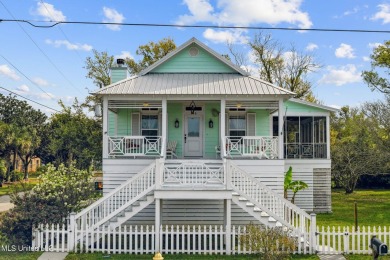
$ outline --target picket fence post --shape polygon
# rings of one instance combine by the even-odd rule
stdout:
[[[69,221],[68,232],[68,252],[70,252],[74,250],[75,246],[75,240],[76,236],[75,227],[75,219],[76,213],[72,212],[73,213],[70,213]]]

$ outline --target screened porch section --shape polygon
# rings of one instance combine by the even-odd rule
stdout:
[[[284,125],[283,129],[284,135],[284,158],[289,159],[324,159],[328,158],[328,151],[329,147],[328,140],[327,121],[327,117],[323,116],[287,116],[284,121]],[[274,135],[277,135],[278,123],[278,119],[274,117],[273,120],[273,129]]]

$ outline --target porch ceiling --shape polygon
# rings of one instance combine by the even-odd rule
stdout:
[[[138,95],[273,95],[277,95],[292,96],[294,93],[254,77],[248,76],[244,76],[237,74],[216,74],[198,73],[200,74],[187,73],[177,74],[174,73],[170,74],[149,74],[142,76],[137,76],[124,80],[118,82],[99,90],[92,94],[99,95],[125,94]]]

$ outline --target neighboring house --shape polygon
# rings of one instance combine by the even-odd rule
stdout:
[[[329,115],[336,109],[292,98],[294,93],[249,75],[244,71],[196,39],[192,38],[172,52],[135,76],[127,77],[127,68],[119,66],[112,69],[112,84],[95,92],[103,101],[103,181],[104,197],[75,216],[76,222],[92,230],[107,225],[112,228],[125,224],[142,225],[224,225],[228,231],[232,225],[243,225],[253,222],[273,226],[284,226],[305,232],[309,230],[309,223],[316,223],[308,213],[331,211],[331,175]],[[310,187],[298,193],[296,200],[296,206],[283,199],[284,172],[292,165],[294,179],[305,181]]]
[[[31,161],[28,166],[28,173],[31,173],[36,172],[41,165],[41,159],[38,157],[33,157],[31,160]],[[17,156],[16,159],[16,168],[15,170],[20,172],[24,172],[24,166],[23,162],[19,156]],[[10,159],[12,163],[13,161],[13,155],[11,155]]]

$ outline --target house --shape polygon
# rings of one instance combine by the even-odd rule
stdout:
[[[294,93],[249,75],[243,70],[193,37],[181,46],[135,76],[127,77],[127,67],[119,65],[111,70],[112,84],[93,93],[103,99],[103,198],[71,218],[78,226],[94,232],[107,227],[112,230],[125,225],[155,226],[155,251],[163,250],[162,226],[171,225],[223,226],[225,237],[224,243],[226,252],[230,253],[232,226],[255,222],[270,226],[283,226],[300,232],[306,242],[314,243],[315,219],[313,212],[329,212],[331,208],[330,194],[331,188],[330,132],[329,117],[333,108],[292,98]],[[298,193],[295,206],[283,198],[284,173],[292,165],[295,178],[306,182],[310,188]]]

